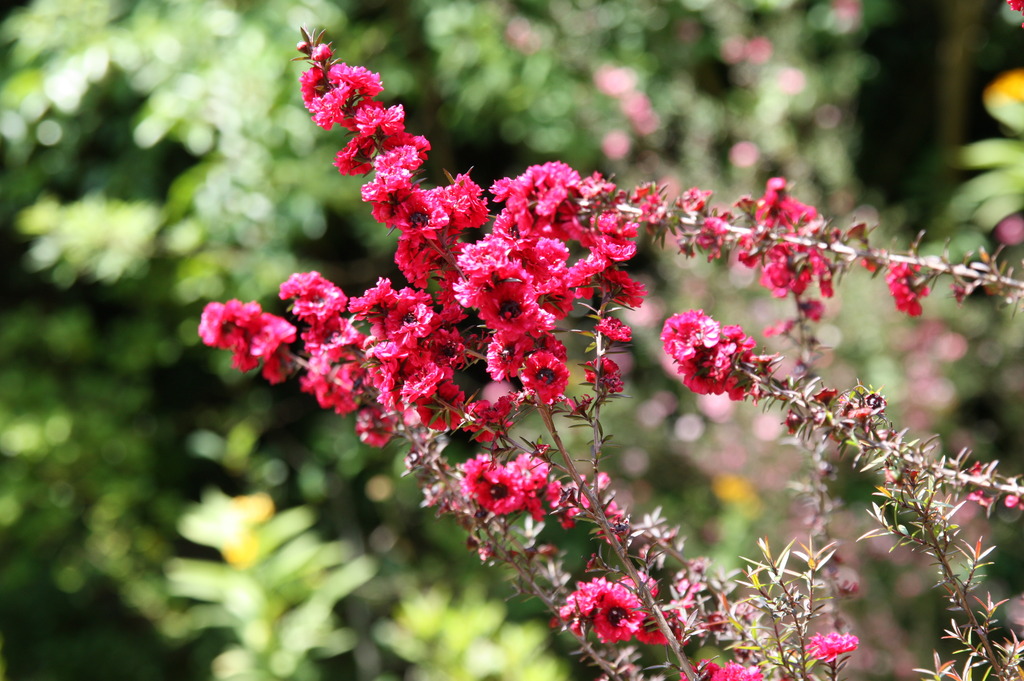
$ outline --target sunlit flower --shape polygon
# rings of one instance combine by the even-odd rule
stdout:
[[[1001,73],[986,87],[983,93],[983,100],[986,106],[992,108],[1014,103],[1024,102],[1024,68],[1018,68]],[[1021,10],[1024,11],[1024,0],[1021,0]]]
[[[256,527],[272,518],[275,512],[273,500],[265,492],[234,497],[230,500],[231,514],[229,535],[225,540],[221,548],[221,552],[226,562],[232,566],[241,569],[251,566],[259,556],[260,542]]]
[[[856,650],[859,644],[859,639],[851,634],[840,634],[836,632],[831,632],[826,635],[818,634],[811,636],[807,645],[807,650],[812,657],[827,662],[833,662],[839,655]]]

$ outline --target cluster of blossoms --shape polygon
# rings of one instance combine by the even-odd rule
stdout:
[[[765,194],[755,205],[755,218],[761,228],[760,233],[751,232],[741,237],[739,261],[749,267],[761,267],[760,283],[770,290],[775,297],[785,297],[791,293],[800,298],[812,282],[816,282],[823,297],[832,297],[831,264],[817,248],[801,244],[763,240],[764,234],[790,234],[803,237],[819,237],[825,224],[814,208],[795,200],[786,192],[787,184],[784,178],[773,178],[768,181]],[[810,315],[812,319],[820,320],[820,303],[810,308],[816,312]]]
[[[765,193],[759,198],[742,197],[729,211],[708,207],[711,193],[694,188],[683,194],[676,202],[676,206],[684,215],[683,223],[693,227],[677,231],[680,249],[690,257],[699,249],[711,260],[721,257],[728,248],[736,250],[737,261],[748,267],[760,270],[759,282],[776,298],[791,296],[797,302],[798,319],[820,321],[825,309],[822,301],[810,295],[811,287],[815,284],[823,299],[834,295],[833,279],[844,264],[829,258],[829,250],[848,240],[863,240],[865,225],[855,225],[845,232],[830,227],[816,209],[793,198],[784,178],[772,178],[767,182]],[[921,266],[900,262],[885,264],[886,279],[898,310],[917,316],[922,313],[920,301],[931,292],[918,275]],[[788,332],[798,320],[787,320],[765,331],[769,336]],[[881,266],[876,260],[865,258],[861,261],[868,270],[875,271]],[[953,283],[954,292],[963,286]],[[843,254],[850,250],[843,246]]]
[[[263,362],[262,375],[271,383],[280,383],[287,377],[286,368],[288,362],[287,345],[296,339],[296,328],[285,319],[262,311],[261,306],[255,302],[243,303],[237,300],[231,300],[226,303],[209,303],[204,310],[199,327],[199,334],[204,343],[212,347],[230,350],[234,367],[240,371],[248,371],[256,368]]]
[[[725,244],[734,242],[738,249],[738,259],[744,266],[761,269],[760,283],[778,298],[793,294],[803,303],[811,319],[819,321],[823,308],[820,302],[806,297],[805,293],[812,283],[817,283],[821,295],[827,298],[833,295],[831,262],[810,241],[821,236],[826,224],[814,208],[796,200],[788,194],[786,179],[773,177],[767,182],[765,194],[757,200],[746,198],[736,203],[736,210],[751,216],[756,224],[755,229],[744,231],[737,237],[730,228],[737,217],[730,211],[706,213],[706,205],[711,193],[693,189],[681,198],[680,207],[686,212],[703,214],[694,243],[707,254],[709,260],[720,257]],[[808,242],[780,240],[781,236],[800,237]],[[680,246],[688,250],[685,240]]]
[[[731,661],[721,665],[709,660],[703,660],[699,666],[703,673],[701,678],[711,681],[763,681],[763,674],[757,666],[751,666],[745,667],[738,663]],[[686,677],[681,675],[679,680],[683,681]]]
[[[426,139],[406,133],[402,106],[385,107],[373,98],[383,90],[378,75],[334,61],[329,47],[301,45],[313,65],[301,78],[304,102],[318,125],[327,129],[339,124],[352,134],[334,163],[342,174],[374,173],[361,192],[376,219],[399,233],[395,261],[410,287],[398,288],[387,278],[347,305],[353,319],[371,324],[361,350],[374,370],[365,376],[386,411],[416,410],[423,422],[441,428],[464,426],[488,440],[478,419],[495,418],[499,427],[508,414],[488,413],[494,406],[468,401],[453,377],[477,357],[486,357],[486,370],[493,381],[518,381],[528,396],[548,405],[564,400],[570,374],[565,347],[552,331],[572,311],[576,300],[602,294],[611,302],[637,307],[645,292],[620,266],[635,254],[638,225],[614,210],[582,215],[581,202],[617,191],[598,174],[586,179],[562,162],[530,167],[521,177],[498,180],[489,193],[503,206],[486,235],[473,241],[464,238],[467,231],[484,227],[490,216],[483,190],[467,175],[456,176],[448,186],[424,189],[416,178],[431,146]],[[594,373],[609,393],[622,390],[616,364],[604,359]],[[617,319],[606,318],[603,329],[610,339],[628,339],[631,331]]]
[[[748,396],[756,396],[756,386],[742,380],[744,375],[735,370],[738,363],[749,363],[754,361],[753,349],[756,343],[737,325],[723,326],[699,309],[674,315],[666,321],[660,336],[666,353],[677,363],[677,369],[687,387],[699,394],[727,394],[732,400],[741,400]]]
[[[859,645],[859,639],[853,634],[841,634],[837,632],[831,632],[827,634],[814,634],[808,639],[807,648],[809,654],[816,659],[829,663],[834,663],[839,656],[856,650]]]
[[[662,548],[612,500],[610,477],[600,469],[601,430],[595,407],[624,390],[626,375],[608,353],[611,346],[632,342],[634,330],[612,314],[618,309],[640,307],[647,291],[627,270],[642,227],[658,237],[674,232],[684,253],[703,251],[711,260],[733,250],[740,265],[759,270],[759,282],[776,297],[794,297],[800,322],[820,320],[842,267],[860,261],[870,268],[882,267],[897,309],[918,316],[931,279],[915,262],[861,259],[850,247],[835,259],[835,247],[860,238],[856,227],[844,233],[830,227],[814,208],[793,199],[783,178],[770,179],[761,198],[743,198],[727,210],[709,207],[710,192],[691,188],[671,205],[652,185],[626,193],[598,174],[585,177],[560,161],[533,166],[517,177],[500,179],[486,192],[465,173],[452,178],[447,186],[424,188],[419,178],[431,144],[405,130],[405,110],[375,100],[384,89],[378,74],[335,61],[330,47],[315,40],[299,45],[311,66],[300,78],[304,102],[315,123],[326,130],[341,126],[350,136],[333,163],[343,175],[369,175],[360,193],[376,220],[397,234],[395,261],[404,281],[381,278],[360,296],[350,296],[316,272],[294,273],[279,289],[296,323],[263,311],[257,303],[209,303],[198,329],[204,343],[231,351],[234,366],[243,372],[258,368],[273,383],[298,373],[300,386],[328,410],[356,416],[356,430],[364,441],[381,447],[397,435],[411,442],[407,464],[418,474],[430,465],[427,502],[457,516],[484,558],[515,560],[489,544],[520,515],[538,522],[550,517],[569,530],[582,520],[592,524],[603,553],[587,570],[604,570],[604,552],[615,553],[622,566],[570,588],[568,573],[549,593],[556,624],[584,641],[591,631],[602,645],[634,641],[677,649],[690,639],[724,629],[739,619],[722,598],[714,602],[717,615],[699,610],[712,596],[694,597],[709,586],[693,575],[675,581],[669,601],[654,608]],[[687,387],[699,394],[724,394],[733,400],[782,399],[770,381],[775,357],[754,354],[755,341],[738,326],[724,325],[697,309],[670,316],[660,331],[663,348]],[[795,399],[785,422],[791,433],[838,422],[863,429],[884,416],[885,399],[871,391],[843,394],[818,386]],[[746,656],[740,662],[677,664],[687,681],[762,681],[771,663]],[[554,415],[566,415],[593,426],[592,473],[582,474],[550,425]],[[437,431],[462,431],[485,451],[455,466],[425,455]],[[841,656],[858,648],[857,637],[833,632],[804,640],[806,655],[838,668]],[[511,437],[512,425],[530,409],[542,415],[552,446]],[[571,330],[593,339],[586,361],[572,362],[562,334]],[[591,329],[568,328],[567,317],[582,307],[594,322]],[[491,382],[485,400],[464,387],[486,375]],[[532,557],[542,553],[533,535],[516,553]],[[571,386],[573,365],[582,368],[583,381]]]
[[[923,311],[919,300],[929,294],[930,288],[916,281],[915,276],[920,272],[920,267],[916,265],[909,265],[905,263],[897,263],[892,266],[887,273],[885,278],[898,309],[912,316],[919,316]]]
[[[463,476],[461,483],[461,491],[486,511],[499,515],[505,515],[526,510],[535,520],[541,520],[545,514],[541,504],[542,499],[552,502],[558,498],[561,490],[556,482],[549,482],[549,464],[529,454],[522,454],[507,465],[499,464],[486,454],[482,454],[460,465]]]
[[[610,582],[603,577],[577,583],[577,589],[570,594],[557,614],[573,633],[583,636],[587,629],[593,629],[598,639],[604,643],[624,642],[635,638],[642,643],[665,645],[666,638],[651,615],[644,611],[633,582],[628,577],[619,582]],[[673,631],[678,632],[681,628],[676,611],[668,611]],[[656,583],[648,578],[647,587],[655,597],[658,591]]]

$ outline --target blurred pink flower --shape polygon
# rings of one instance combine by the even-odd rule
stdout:
[[[742,141],[733,145],[729,152],[729,160],[732,165],[742,168],[753,166],[760,160],[760,152],[759,148],[755,143],[748,141]]]
[[[643,93],[634,91],[623,96],[621,102],[622,111],[630,121],[635,131],[640,135],[649,135],[657,130],[661,121],[654,111],[649,98]]]
[[[543,45],[541,38],[533,29],[529,20],[521,16],[517,16],[510,19],[505,29],[505,40],[511,47],[524,54],[532,54],[538,51]]]
[[[1007,217],[1000,221],[995,228],[994,235],[999,242],[1006,245],[1017,245],[1024,242],[1024,215],[1018,213]]]
[[[806,86],[806,76],[802,70],[794,67],[786,67],[778,74],[778,83],[781,90],[788,95],[794,95],[798,94],[804,90]]]
[[[616,129],[605,134],[602,140],[601,145],[602,151],[607,158],[614,160],[619,160],[625,158],[631,149],[632,143],[630,136],[622,130]]]
[[[604,94],[616,98],[621,97],[634,90],[637,82],[637,77],[635,71],[629,67],[619,66],[603,65],[594,73],[593,80],[598,90]]]
[[[736,64],[740,62],[745,58],[746,50],[746,40],[740,36],[732,36],[724,39],[720,47],[720,54],[723,61],[729,64]]]
[[[862,9],[862,5],[861,0],[832,0],[832,10],[835,17],[838,29],[842,32],[846,33],[851,32],[859,28],[861,23]]]
[[[745,56],[747,61],[753,64],[764,64],[770,59],[773,53],[773,44],[767,37],[759,36],[751,39],[747,42],[745,50]]]

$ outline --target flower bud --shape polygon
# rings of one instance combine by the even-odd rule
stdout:
[[[322,43],[315,46],[312,50],[311,57],[314,61],[325,62],[329,60],[332,56],[332,51],[329,45],[324,43]]]

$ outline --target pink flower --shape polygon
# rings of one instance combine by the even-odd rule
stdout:
[[[893,296],[898,310],[906,312],[911,316],[919,316],[922,312],[922,307],[919,301],[930,293],[930,288],[917,281],[915,276],[920,269],[920,266],[903,263],[892,264],[886,275],[886,281]]]
[[[262,311],[258,302],[243,303],[237,300],[231,300],[226,303],[211,302],[204,308],[199,327],[199,335],[205,344],[212,347],[231,350],[233,354],[233,366],[240,371],[250,371],[263,362],[262,376],[272,383],[284,381],[286,375],[287,345],[296,339],[296,328],[285,319]]]
[[[818,217],[816,209],[792,198],[788,193],[786,179],[781,177],[768,179],[764,196],[756,202],[756,216],[759,221],[770,227],[780,225],[790,228],[795,228],[808,223]]]
[[[318,64],[303,73],[300,79],[305,106],[313,115],[314,122],[326,130],[331,129],[336,123],[351,129],[355,129],[353,117],[362,103],[371,99],[382,91],[379,75],[371,72],[363,67],[351,67],[341,62],[330,67],[324,79],[324,70],[326,65]],[[324,51],[318,46],[313,53],[324,57]]]
[[[641,211],[638,220],[654,225],[659,223],[666,217],[668,206],[663,193],[663,188],[652,182],[637,186],[630,195],[630,203]],[[702,201],[711,195],[711,191],[702,197],[693,193],[699,191],[696,187],[684,193],[682,201],[685,210],[697,210],[701,208],[686,208],[687,205],[693,206],[699,203],[703,207]],[[589,180],[593,181],[596,194],[602,193],[611,194],[616,191],[614,184],[605,181],[596,172]],[[584,187],[584,196],[588,197],[592,193]],[[588,180],[584,180],[584,184],[588,184]]]
[[[610,317],[603,317],[595,327],[595,331],[604,335],[611,340],[622,342],[629,342],[632,337],[632,329],[616,318]]]
[[[664,323],[661,338],[666,353],[674,360],[686,386],[700,394],[718,394],[727,393],[732,400],[742,400],[747,394],[747,390],[739,384],[741,375],[734,371],[736,363],[750,360],[755,342],[736,325],[723,327],[700,310],[692,310],[673,316]]]
[[[300,378],[300,387],[302,391],[314,395],[322,409],[332,409],[339,414],[347,414],[359,408],[359,399],[362,393],[362,386],[369,384],[366,369],[362,367],[361,358],[333,364],[324,355],[310,356],[305,373]]]
[[[502,465],[487,455],[481,454],[459,466],[464,475],[461,485],[462,493],[472,499],[483,509],[497,515],[505,515],[525,510],[537,521],[545,515],[540,502],[547,490],[550,467],[546,462],[529,454],[522,454],[508,464]]]
[[[505,203],[503,223],[515,238],[529,240],[545,236],[557,238],[578,238],[580,227],[576,217],[580,209],[574,199],[579,198],[581,179],[578,172],[562,162],[552,162],[541,165],[528,167],[524,173],[515,179],[505,178],[495,181],[490,190],[496,201]],[[499,229],[499,223],[495,223],[495,231]]]
[[[768,234],[818,237],[824,224],[813,207],[803,204],[788,195],[786,179],[778,177],[767,181],[765,194],[753,206],[760,236],[746,235],[740,238],[741,251],[738,259],[751,269],[760,265],[762,269],[760,283],[771,290],[775,297],[784,297],[791,293],[798,295],[804,293],[808,286],[816,281],[823,296],[832,297],[832,266],[818,249],[808,245],[776,242],[769,245],[764,243]]]
[[[357,135],[348,141],[345,147],[337,153],[333,163],[340,173],[344,175],[360,175],[369,172],[372,168],[371,161],[378,146],[373,138],[361,135]]]
[[[533,349],[534,341],[528,336],[516,334],[503,334],[499,332],[493,335],[488,345],[487,354],[487,369],[491,378],[496,381],[504,380],[516,376],[525,362],[527,353]]]
[[[992,505],[993,499],[980,490],[975,490],[968,494],[967,500],[976,502],[977,503],[984,508],[988,508]]]
[[[291,275],[288,280],[281,285],[279,295],[282,300],[295,299],[292,308],[293,314],[301,320],[310,323],[316,321],[321,322],[345,312],[348,299],[342,290],[322,277],[317,271],[305,273],[296,273]]]
[[[538,293],[533,286],[525,281],[510,278],[485,288],[477,288],[470,300],[473,306],[479,306],[479,314],[482,321],[491,329],[498,331],[534,334],[552,329],[554,325],[554,317],[540,308],[538,304]]]
[[[836,632],[831,632],[826,635],[816,634],[810,637],[807,646],[808,653],[816,659],[831,663],[840,655],[856,650],[859,644],[859,639],[851,634],[840,634]]]
[[[383,88],[379,74],[372,72],[361,66],[350,66],[343,63],[339,63],[332,66],[327,74],[331,83],[341,88],[345,88],[351,95],[366,98],[371,98],[382,92]]]
[[[563,398],[568,383],[569,373],[565,360],[548,351],[538,351],[528,357],[520,374],[520,378],[525,388],[534,392],[541,403],[551,404]]]
[[[574,633],[583,634],[585,624],[592,626],[602,644],[629,640],[635,636],[641,628],[645,617],[638,597],[623,584],[611,582],[602,577],[586,582],[577,582],[577,590],[568,596],[565,604],[559,610],[559,617],[564,621],[569,623],[569,627]]]
[[[684,211],[691,212],[699,212],[703,210],[712,194],[711,190],[702,190],[697,187],[693,187],[684,191],[678,202],[680,206]]]
[[[718,258],[721,254],[721,249],[725,242],[726,238],[729,233],[729,226],[724,218],[716,216],[709,216],[704,219],[701,225],[700,232],[695,240],[696,245],[707,252],[708,261]]]
[[[610,269],[602,272],[602,289],[610,293],[613,301],[630,308],[638,308],[642,305],[646,290],[643,284],[633,279],[624,270]]]
[[[596,383],[596,387],[598,391],[611,393],[619,393],[623,391],[624,385],[621,374],[621,369],[614,361],[607,357],[602,357],[600,362],[600,377],[598,381],[597,360],[593,360],[585,364],[585,380],[592,383]]]
[[[722,666],[708,660],[703,660],[700,666],[705,670],[704,676],[710,681],[763,681],[763,676],[757,666],[744,667],[737,663],[731,661]],[[680,674],[680,681],[686,681],[686,675]]]
[[[378,447],[383,447],[391,440],[396,425],[394,416],[385,412],[377,405],[368,404],[364,406],[357,412],[355,430],[361,441],[371,446]]]
[[[506,433],[513,423],[509,416],[516,404],[514,398],[507,394],[500,397],[493,405],[487,400],[478,400],[467,405],[466,412],[473,418],[461,425],[461,430],[474,434],[473,439],[479,442],[484,443],[492,441],[498,433]]]

